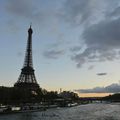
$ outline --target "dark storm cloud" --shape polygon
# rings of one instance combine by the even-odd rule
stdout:
[[[97,46],[99,48],[102,46],[106,48],[106,47],[108,48],[112,48],[116,47],[119,48],[120,42],[120,18],[116,20],[112,20],[110,21],[106,19],[105,21],[102,21],[99,23],[91,26],[86,29],[85,30],[83,34],[83,37],[87,46],[91,46],[92,47]]]
[[[82,89],[76,90],[77,92],[82,93],[115,93],[120,92],[120,84],[114,83],[116,84],[112,84],[108,86],[104,87],[96,87],[92,89]]]
[[[47,50],[49,51],[44,51],[43,56],[50,59],[58,59],[62,54],[63,56],[64,52],[63,50]]]
[[[83,32],[80,38],[80,40],[82,39],[82,43],[84,43],[80,49],[78,46],[77,46],[69,50],[72,52],[72,56],[71,59],[76,62],[77,66],[77,67],[81,67],[84,64],[90,62],[94,62],[111,61],[115,60],[119,58],[119,54],[120,48],[119,50],[120,44],[120,17],[119,19],[120,7],[119,5],[120,1],[118,0],[115,1],[111,0],[103,0],[99,1],[93,0],[74,0],[76,1],[71,0],[67,0],[64,5],[64,9],[63,16],[66,22],[72,24],[72,26],[75,26],[80,27],[84,30],[81,32]],[[84,47],[85,45],[85,48],[82,48]]]
[[[107,61],[111,61],[115,60],[119,58],[120,44],[120,18],[112,20],[107,19],[91,26],[85,29],[83,33],[83,37],[84,43],[86,46],[86,47],[82,53],[78,53],[73,56],[72,58],[75,62],[76,61],[78,67],[79,67],[83,64],[87,62],[96,62]]]

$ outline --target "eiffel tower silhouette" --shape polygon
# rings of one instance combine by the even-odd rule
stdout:
[[[24,63],[22,70],[21,68],[21,73],[18,79],[18,80],[14,85],[14,87],[18,87],[20,88],[34,90],[32,91],[39,89],[39,86],[36,80],[35,74],[34,71],[35,71],[33,67],[32,52],[32,35],[33,31],[31,27],[31,24],[30,27],[28,30],[28,37],[26,51]]]

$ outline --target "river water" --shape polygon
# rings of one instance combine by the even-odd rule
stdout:
[[[0,115],[0,120],[120,120],[120,104],[107,104],[99,103],[97,104],[92,104],[82,105],[74,107],[68,108],[58,108],[50,109],[45,111],[39,112],[25,113],[21,113],[6,115]]]

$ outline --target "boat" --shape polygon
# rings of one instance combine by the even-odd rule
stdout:
[[[47,109],[43,106],[1,106],[0,109],[0,115],[3,114],[7,114],[20,113],[24,113],[33,112],[44,111]]]
[[[67,107],[73,107],[78,105],[78,103],[71,103],[67,104]]]

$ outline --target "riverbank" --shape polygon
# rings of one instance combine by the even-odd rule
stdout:
[[[112,103],[113,104],[99,103],[95,103],[93,104],[79,105],[79,106],[63,108],[55,108],[47,109],[46,111],[38,112],[28,113],[16,114],[0,116],[0,120],[29,120],[27,119],[32,120],[50,120],[48,119],[57,120],[120,120],[120,104],[116,104]]]

